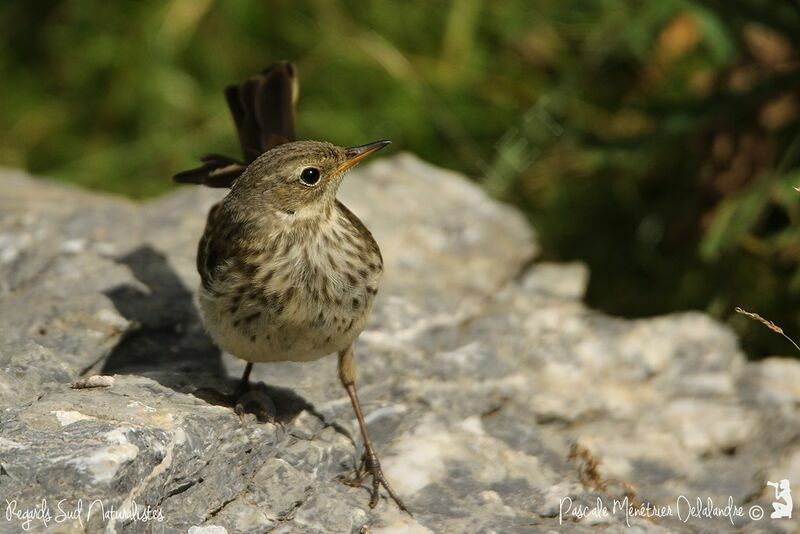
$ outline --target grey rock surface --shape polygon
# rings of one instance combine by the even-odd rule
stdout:
[[[800,528],[796,519],[769,519],[774,492],[764,482],[787,479],[800,486],[800,362],[783,357],[748,363],[729,329],[696,312],[633,321],[617,319],[587,308],[581,301],[589,274],[582,265],[533,262],[537,251],[533,231],[518,213],[492,201],[461,176],[431,166],[409,155],[398,155],[358,169],[345,181],[340,197],[369,225],[382,247],[388,270],[370,325],[357,344],[360,394],[387,476],[415,514],[409,518],[385,499],[370,511],[367,491],[343,484],[358,457],[357,426],[331,357],[309,364],[260,364],[253,372],[278,405],[279,424],[260,423],[248,415],[243,424],[230,408],[195,391],[203,387],[232,391],[244,363],[218,352],[203,330],[194,307],[194,253],[209,207],[222,192],[189,187],[142,205],[25,176],[17,171],[0,171],[0,496],[0,532],[37,531],[70,532],[428,532],[607,531],[611,532],[714,531],[790,532]],[[729,499],[742,515],[685,518],[698,497],[724,509]],[[631,506],[671,507],[659,517],[629,517],[612,506],[626,498]],[[70,389],[74,380],[96,373],[115,376],[111,388]],[[749,516],[758,506],[766,515],[758,521]],[[594,512],[599,501],[610,513]],[[589,513],[577,519],[580,505]]]

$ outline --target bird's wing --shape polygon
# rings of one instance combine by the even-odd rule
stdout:
[[[204,232],[199,242],[197,256],[197,270],[200,275],[202,285],[206,290],[210,290],[214,278],[214,274],[218,265],[225,260],[220,257],[214,237],[215,231],[218,226],[217,221],[221,203],[217,203],[210,208],[207,218],[207,221]]]
[[[224,218],[222,201],[211,207],[208,215],[205,229],[198,246],[197,261],[197,268],[201,278],[202,286],[209,291],[213,291],[214,282],[218,279],[224,270],[232,266],[232,259],[237,256],[237,249],[243,229],[241,224],[231,223]]]
[[[212,206],[207,217],[206,227],[198,245],[197,260],[197,269],[200,275],[203,288],[212,294],[217,291],[216,282],[228,281],[243,277],[247,279],[252,278],[256,273],[260,264],[260,259],[252,256],[252,240],[247,238],[253,234],[252,222],[231,218],[231,211],[226,209],[227,205],[222,201]],[[262,218],[257,223],[260,228],[267,228],[271,223]],[[274,253],[274,247],[269,253]]]
[[[177,183],[194,183],[206,185],[210,187],[229,187],[259,155],[280,144],[295,140],[295,110],[298,93],[298,85],[294,67],[290,62],[280,62],[266,69],[259,75],[251,78],[240,84],[228,86],[225,91],[225,97],[234,120],[245,161],[241,162],[229,157],[214,155],[204,157],[202,166],[176,174],[173,178]]]

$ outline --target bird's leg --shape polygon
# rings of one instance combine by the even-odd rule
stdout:
[[[229,406],[233,406],[235,412],[243,422],[245,413],[253,413],[259,421],[274,421],[277,411],[273,402],[263,390],[250,386],[249,377],[254,363],[248,361],[241,380],[232,394],[225,393],[214,388],[205,387],[194,390],[194,395],[213,404]]]
[[[247,391],[250,388],[249,379],[253,366],[253,362],[247,362],[246,366],[239,384],[236,390],[237,394],[241,394]]]
[[[372,475],[372,488],[369,506],[372,508],[376,506],[379,496],[379,489],[382,485],[400,509],[410,514],[407,508],[393,490],[382,472],[379,460],[367,431],[366,423],[361,408],[355,387],[356,373],[353,349],[352,345],[345,350],[339,353],[339,373],[340,379],[350,398],[360,429],[364,444],[364,451],[360,465],[356,471],[356,478],[347,482],[354,486],[360,486],[367,476]]]
[[[246,412],[254,413],[259,421],[274,421],[277,411],[273,402],[266,393],[258,389],[251,387],[249,380],[250,375],[253,366],[253,362],[247,362],[242,378],[234,394],[235,401],[234,410],[237,415],[244,421],[244,416]]]

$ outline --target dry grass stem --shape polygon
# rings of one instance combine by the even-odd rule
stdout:
[[[735,307],[735,311],[752,319],[761,323],[774,332],[780,334],[786,339],[800,352],[800,346],[784,332],[782,328],[777,325],[773,322],[766,319],[755,313],[749,312],[739,307]]]

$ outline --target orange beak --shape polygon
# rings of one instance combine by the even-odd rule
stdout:
[[[355,166],[362,160],[371,154],[383,148],[392,142],[388,140],[382,140],[364,145],[345,149],[345,155],[347,160],[335,170],[333,174],[337,174],[342,173]]]

